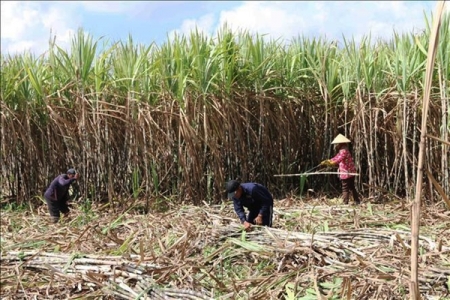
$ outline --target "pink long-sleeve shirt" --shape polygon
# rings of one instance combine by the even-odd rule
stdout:
[[[338,154],[329,160],[333,161],[335,163],[339,164],[338,172],[342,174],[339,174],[340,179],[345,179],[355,176],[353,175],[349,175],[346,173],[356,173],[356,169],[353,161],[352,156],[348,148],[342,148],[338,153]]]

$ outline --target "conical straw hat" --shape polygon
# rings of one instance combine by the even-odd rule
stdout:
[[[336,144],[347,143],[351,143],[351,141],[343,135],[342,134],[338,134],[332,142],[331,144]]]

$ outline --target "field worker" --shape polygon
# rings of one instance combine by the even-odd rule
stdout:
[[[250,231],[252,224],[257,225],[261,225],[271,227],[272,225],[273,209],[273,197],[266,187],[257,183],[241,183],[240,180],[230,180],[226,185],[226,190],[228,194],[228,199],[233,200],[234,209],[242,224],[243,224],[246,231]],[[244,208],[245,206],[249,211],[248,215],[247,217]]]
[[[69,213],[69,208],[67,202],[69,199],[69,195],[68,191],[70,186],[74,181],[78,179],[79,175],[75,170],[71,168],[64,174],[58,175],[51,183],[44,194],[44,197],[48,206],[49,212],[53,222],[56,223],[58,222],[60,217],[60,213],[62,213],[67,217]]]
[[[355,175],[348,174],[351,173],[355,174],[356,170],[348,145],[351,141],[342,134],[338,134],[332,142],[335,146],[335,148],[338,152],[337,155],[330,159],[322,161],[320,165],[324,166],[333,167],[338,166],[339,177],[341,181],[342,187],[343,198],[344,204],[348,204],[349,200],[349,193],[352,192],[353,199],[356,205],[360,204],[358,193],[355,187]]]

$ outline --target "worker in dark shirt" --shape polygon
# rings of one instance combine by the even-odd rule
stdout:
[[[65,174],[58,175],[51,183],[44,194],[44,197],[48,206],[49,212],[53,222],[55,223],[59,221],[60,213],[62,213],[67,217],[69,213],[69,208],[67,202],[69,199],[69,195],[68,191],[70,186],[73,182],[79,178],[79,174],[73,169],[69,169]]]
[[[247,232],[251,229],[252,224],[257,225],[261,225],[271,227],[272,225],[273,211],[273,197],[266,187],[258,183],[254,183],[250,182],[241,184],[239,180],[231,180],[226,184],[226,188],[228,195],[228,199],[233,200],[234,209],[244,227]],[[248,209],[249,213],[246,215],[244,207]]]

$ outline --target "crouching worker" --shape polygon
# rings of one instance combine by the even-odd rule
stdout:
[[[234,209],[242,224],[243,224],[246,231],[250,231],[252,225],[261,225],[271,227],[272,225],[273,211],[273,197],[266,187],[257,183],[241,183],[237,180],[230,180],[226,185],[226,190],[228,194],[228,199],[233,200]],[[248,214],[247,216],[244,207],[248,209]]]
[[[53,223],[57,223],[60,217],[60,213],[62,213],[67,217],[69,213],[69,209],[67,201],[69,200],[69,195],[68,191],[70,186],[74,181],[78,179],[79,175],[74,169],[70,169],[64,174],[58,175],[51,183],[44,194],[44,197],[48,206],[49,212],[52,219]]]

